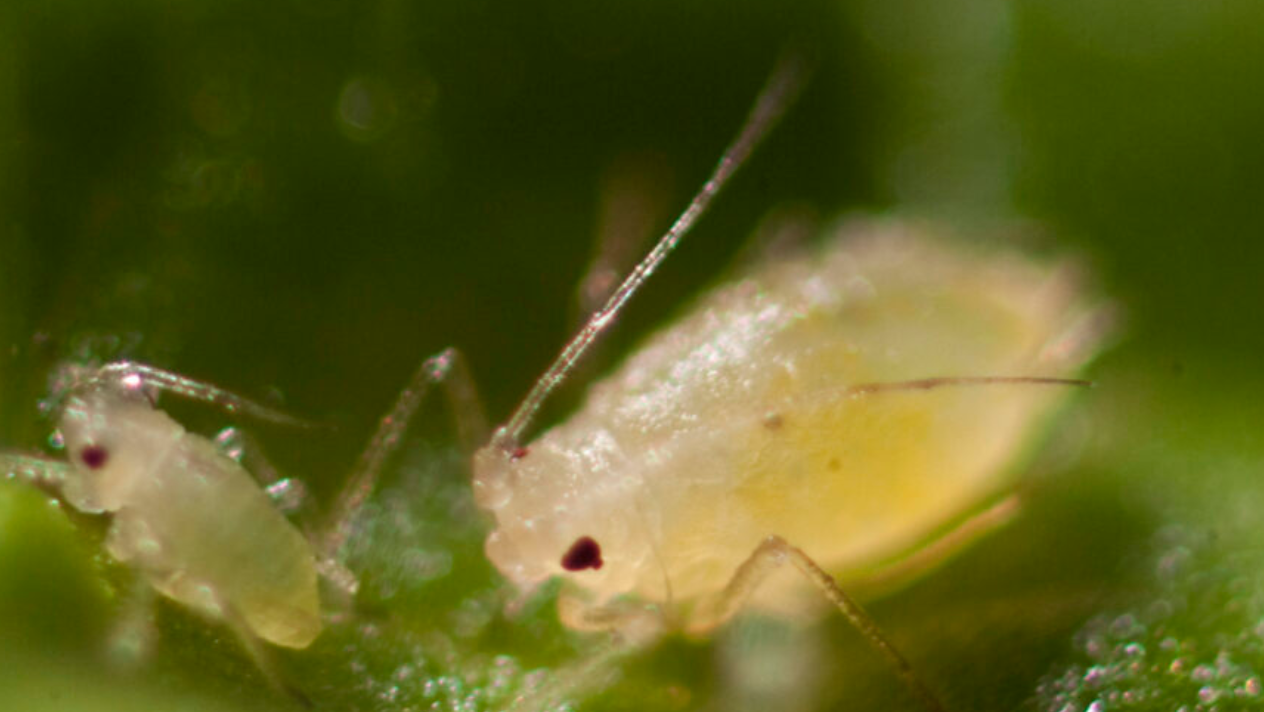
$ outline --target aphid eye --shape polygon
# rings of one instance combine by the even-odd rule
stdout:
[[[80,459],[87,467],[94,470],[99,469],[106,464],[109,455],[107,449],[98,445],[89,445],[82,449],[80,453]]]
[[[562,567],[569,571],[579,571],[587,569],[599,570],[604,563],[601,557],[601,550],[599,544],[591,537],[585,536],[577,539],[563,556],[561,560]]]

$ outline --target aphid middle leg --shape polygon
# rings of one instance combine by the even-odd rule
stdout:
[[[705,629],[726,621],[737,613],[762,582],[787,562],[818,588],[821,592],[892,666],[897,674],[926,710],[933,712],[944,712],[945,708],[917,675],[904,657],[885,636],[875,621],[840,587],[838,583],[805,553],[778,536],[773,535],[766,538],[739,567],[727,585],[714,601],[709,601],[703,616],[696,616],[689,628]]]
[[[451,347],[424,360],[398,398],[392,409],[381,420],[377,430],[359,459],[348,481],[330,509],[329,519],[317,548],[318,556],[327,561],[337,561],[342,547],[350,533],[350,525],[356,513],[372,491],[386,461],[396,450],[409,422],[431,387],[436,384],[443,386],[453,412],[459,439],[465,451],[471,452],[487,438],[488,426],[475,385],[464,358],[457,349]]]
[[[283,475],[268,459],[257,438],[239,427],[228,427],[220,431],[213,441],[226,455],[241,462],[244,467],[259,483],[280,511],[288,515],[297,513],[300,518],[300,525],[310,537],[315,524],[309,520],[315,515],[311,498],[301,481]]]
[[[223,429],[213,441],[225,454],[242,463],[244,467],[260,484],[278,510],[287,515],[295,515],[296,522],[304,534],[314,547],[321,544],[315,504],[301,481],[283,476],[271,463],[254,437],[242,429],[231,427]],[[351,599],[358,588],[358,580],[354,573],[335,559],[319,556],[316,563],[319,574],[336,588],[342,609],[349,608]]]

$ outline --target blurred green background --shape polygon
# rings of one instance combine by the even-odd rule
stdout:
[[[1082,255],[1127,314],[1122,343],[1093,370],[1100,387],[1085,395],[1032,468],[1029,511],[1011,529],[872,610],[953,709],[1254,709],[1264,665],[1259,546],[1264,467],[1263,305],[1264,222],[1264,9],[1254,2],[882,1],[583,3],[278,0],[271,2],[9,0],[0,12],[0,447],[37,450],[52,428],[36,411],[51,366],[64,359],[132,357],[196,376],[336,427],[321,435],[258,427],[272,460],[323,495],[332,491],[419,359],[451,344],[467,353],[493,419],[508,413],[575,324],[574,286],[590,259],[607,185],[622,175],[661,190],[660,227],[705,177],[782,49],[812,47],[820,64],[801,102],[620,323],[600,368],[719,275],[761,220],[777,212],[828,221],[843,210],[916,212],[968,228],[1024,220],[1040,251]],[[479,554],[480,521],[469,505],[446,411],[435,404],[418,425],[356,552],[367,582],[360,622],[334,627],[311,651],[283,656],[283,666],[321,709],[476,709],[499,706],[536,669],[563,669],[593,644],[559,630],[544,599],[513,621],[499,614],[504,592]],[[100,661],[126,575],[99,554],[100,524],[59,513],[28,488],[0,482],[0,708],[25,710],[290,709],[261,682],[225,632],[163,604],[155,652],[127,674]],[[807,635],[751,620],[708,645],[677,640],[615,666],[622,681],[598,681],[585,709],[892,709],[907,702],[882,665],[836,620]],[[762,699],[751,665],[802,679],[803,698]],[[206,409],[171,404],[185,422],[209,432],[225,423]]]

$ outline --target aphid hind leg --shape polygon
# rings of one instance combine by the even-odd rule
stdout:
[[[372,491],[386,461],[396,451],[408,424],[432,386],[441,384],[451,407],[462,448],[470,453],[487,439],[488,425],[474,382],[464,358],[457,349],[450,347],[440,353],[425,359],[416,371],[390,411],[384,417],[332,507],[317,550],[320,558],[337,563],[343,545],[349,535],[354,516]]]
[[[692,620],[690,628],[705,629],[728,620],[738,612],[762,582],[770,575],[788,563],[818,588],[829,601],[833,603],[874,649],[884,657],[923,707],[930,712],[944,712],[945,708],[917,675],[904,657],[885,636],[875,621],[840,587],[838,583],[805,553],[778,536],[773,535],[766,538],[738,568],[729,582],[716,599],[706,602],[705,617]]]
[[[304,708],[312,709],[315,705],[301,690],[289,683],[277,668],[275,657],[254,632],[236,608],[221,596],[216,595],[215,600],[224,620],[234,633],[245,651],[270,686],[282,694],[292,699]]]

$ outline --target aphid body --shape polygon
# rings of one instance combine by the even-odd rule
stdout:
[[[527,442],[527,430],[542,405],[672,251],[792,100],[804,78],[804,65],[792,54],[775,69],[741,130],[685,211],[588,319],[472,462],[475,501],[496,519],[484,549],[495,566],[525,593],[554,576],[566,579],[558,611],[572,628],[615,630],[617,650],[650,642],[669,627],[704,633],[750,604],[783,612],[815,608],[805,592],[832,603],[889,663],[926,710],[943,712],[944,706],[846,589],[858,584],[882,584],[919,573],[1009,517],[1017,500],[1008,490],[1015,461],[1070,386],[1087,384],[1073,377],[1099,347],[1102,311],[1088,303],[1063,265],[957,246],[918,225],[889,220],[852,223],[813,250],[758,263],[743,276],[704,294],[690,310],[629,357],[613,374],[589,387],[587,400],[569,419]],[[527,700],[542,709],[568,687],[582,686],[603,655]],[[472,412],[468,375],[458,373],[450,391],[458,414]],[[407,392],[441,379],[421,372]],[[401,399],[402,415],[415,409],[418,396]]]
[[[293,425],[300,422],[209,384],[140,363],[118,361],[99,366],[64,364],[54,376],[53,398],[44,405],[55,418],[66,460],[0,451],[1,471],[49,487],[71,506],[85,513],[111,515],[105,548],[115,558],[137,572],[130,608],[114,638],[116,648],[132,656],[144,648],[150,633],[144,613],[155,591],[231,628],[266,678],[276,687],[306,703],[305,697],[279,677],[262,642],[293,649],[307,648],[323,628],[318,578],[324,577],[347,603],[358,587],[355,576],[342,565],[340,551],[353,518],[396,440],[397,416],[386,416],[322,527],[302,531],[281,512],[282,500],[303,496],[299,483],[277,478],[247,436],[209,439],[186,429],[155,404],[163,391],[211,404],[227,412]],[[449,367],[446,353],[423,362],[421,374],[442,373]]]
[[[309,541],[279,510],[252,475],[210,440],[187,431],[151,401],[142,377],[70,367],[78,371],[70,377],[74,383],[62,406],[58,425],[70,463],[61,492],[74,507],[86,512],[113,514],[106,547],[117,560],[134,566],[157,591],[215,619],[240,619],[254,636],[279,646],[299,649],[308,646],[321,630],[316,561]]]
[[[488,446],[476,456],[474,485],[478,502],[497,519],[485,549],[499,570],[525,590],[552,576],[564,576],[598,605],[626,593],[658,604],[665,617],[702,631],[717,621],[697,608],[706,598],[720,596],[762,541],[774,534],[802,549],[845,584],[914,549],[1003,493],[1014,471],[1010,465],[1067,389],[1046,387],[1040,378],[1073,376],[1092,347],[1074,336],[1087,311],[1066,270],[1022,258],[951,247],[913,224],[871,221],[851,225],[814,253],[762,264],[744,277],[704,295],[684,316],[655,336],[606,379],[591,386],[586,403],[569,419],[515,452]],[[759,587],[755,603],[780,610],[802,609],[805,579],[788,574]]]

